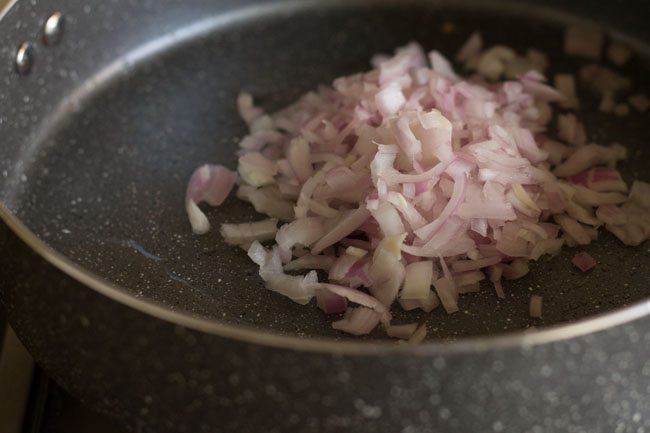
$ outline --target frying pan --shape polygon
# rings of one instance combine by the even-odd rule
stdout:
[[[499,302],[489,289],[461,298],[461,312],[449,317],[439,309],[430,315],[395,312],[395,321],[427,321],[430,339],[421,346],[399,346],[378,334],[356,340],[337,333],[315,307],[303,307],[265,290],[245,252],[226,246],[215,232],[203,237],[192,236],[183,208],[185,184],[194,167],[207,161],[235,166],[236,141],[247,132],[233,108],[239,90],[251,91],[268,111],[280,108],[303,92],[340,75],[366,69],[370,56],[413,40],[451,55],[473,30],[480,30],[489,44],[503,43],[521,50],[532,46],[549,53],[553,72],[574,71],[582,62],[562,55],[562,29],[571,22],[603,26],[611,39],[631,45],[636,53],[623,72],[634,80],[637,90],[648,92],[648,5],[642,1],[397,1],[109,0],[103,2],[16,0],[0,19],[0,180],[1,208],[0,301],[18,335],[38,361],[58,382],[93,409],[111,415],[136,432],[388,432],[633,432],[650,430],[650,277],[648,245],[628,249],[606,234],[586,250],[600,262],[591,274],[579,274],[569,264],[573,249],[535,265],[528,276],[507,286],[508,298]],[[598,112],[597,100],[581,89],[589,138],[605,143],[617,141],[628,145],[631,157],[620,166],[626,178],[648,180],[648,114],[635,113],[620,119]],[[213,223],[253,221],[257,217],[249,206],[233,198],[207,214]],[[527,303],[531,292],[544,295],[544,320],[528,318]],[[63,19],[50,21],[43,39],[43,23],[56,11]]]

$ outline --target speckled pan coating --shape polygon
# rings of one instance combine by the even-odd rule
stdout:
[[[537,19],[512,17],[532,14],[529,2],[475,2],[472,7],[443,2],[331,2],[275,2],[185,0],[80,2],[19,1],[0,22],[0,177],[2,202],[35,234],[53,248],[121,289],[91,288],[46,262],[8,228],[2,228],[0,268],[0,300],[20,336],[41,364],[64,386],[92,407],[121,419],[132,428],[155,432],[488,432],[637,432],[650,430],[650,320],[643,318],[594,333],[590,329],[646,315],[648,307],[639,303],[650,294],[649,247],[625,248],[608,235],[587,249],[600,265],[586,276],[571,267],[572,250],[535,266],[529,276],[508,286],[508,300],[498,302],[489,289],[461,299],[462,312],[453,316],[396,313],[396,321],[427,320],[431,342],[415,350],[366,340],[383,339],[380,333],[360,342],[337,334],[316,308],[302,307],[265,290],[245,254],[223,244],[216,233],[201,238],[191,235],[183,210],[184,183],[195,166],[208,160],[234,166],[236,142],[246,131],[234,110],[234,98],[241,88],[251,91],[267,109],[276,109],[324,80],[364,69],[371,54],[414,40],[452,54],[471,31],[480,28],[489,42],[504,42],[521,49],[532,45],[550,53],[554,71],[572,70],[577,64],[562,58],[561,13],[541,13],[541,4],[581,11],[638,41],[649,41],[646,2],[608,2],[584,9],[589,2],[535,2]],[[622,120],[590,110],[598,101],[585,99],[587,124],[593,140],[624,142],[633,156],[621,166],[628,179],[649,177],[647,165],[648,115],[635,114]],[[523,337],[476,337],[483,335],[565,323],[634,303],[635,307],[606,321]],[[234,199],[208,214],[214,224],[256,219],[250,208]],[[39,32],[44,21],[56,9],[65,16],[65,33],[57,46],[43,46]],[[36,44],[31,74],[19,78],[12,63],[16,48],[27,40]],[[637,56],[625,70],[649,94],[647,57]],[[544,295],[544,320],[529,319],[526,306],[531,293]]]

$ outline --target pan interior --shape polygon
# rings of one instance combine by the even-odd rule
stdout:
[[[488,44],[503,43],[521,52],[531,46],[549,53],[551,71],[576,71],[581,62],[563,57],[563,25],[520,17],[426,7],[346,7],[267,14],[210,30],[147,59],[114,76],[102,90],[86,95],[81,108],[65,114],[38,146],[37,156],[26,170],[27,179],[39,179],[18,191],[12,206],[20,218],[45,241],[77,263],[137,296],[164,304],[168,308],[227,322],[295,335],[345,338],[331,329],[330,322],[314,305],[303,307],[264,289],[254,266],[243,251],[225,245],[216,231],[202,237],[192,235],[184,212],[183,199],[187,179],[195,167],[205,162],[222,163],[235,168],[237,142],[247,131],[238,117],[233,102],[241,89],[249,91],[269,110],[280,108],[304,92],[341,75],[367,69],[370,57],[414,40],[451,56],[472,31],[480,30]],[[598,241],[584,249],[600,262],[596,269],[584,275],[569,264],[577,249],[567,249],[554,259],[534,263],[528,277],[505,284],[508,299],[499,301],[487,284],[480,293],[462,296],[460,312],[449,317],[439,308],[431,314],[395,312],[395,322],[428,322],[430,339],[447,339],[557,324],[605,312],[646,298],[650,292],[649,246],[626,248],[605,232]],[[580,88],[589,138],[600,143],[620,142],[628,145],[631,157],[620,166],[629,181],[636,178],[649,180],[645,147],[650,140],[647,114],[634,113],[622,119],[598,112],[597,100]],[[207,211],[212,224],[252,221],[259,218],[249,206],[232,197],[222,207]],[[623,70],[648,95],[647,63],[637,55]],[[528,300],[532,293],[544,296],[544,318],[539,320],[528,317]],[[380,332],[368,338],[383,338]]]

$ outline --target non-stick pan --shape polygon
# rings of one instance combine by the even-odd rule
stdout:
[[[184,188],[193,168],[206,161],[235,166],[236,143],[247,131],[234,109],[237,92],[248,90],[269,110],[280,108],[304,92],[339,75],[367,69],[370,56],[413,40],[452,55],[472,31],[480,30],[489,44],[504,43],[521,51],[532,46],[548,53],[553,72],[574,72],[583,62],[563,55],[563,29],[569,22],[601,26],[609,36],[634,48],[635,54],[623,71],[641,92],[650,93],[648,5],[642,1],[387,1],[111,0],[102,2],[17,0],[0,20],[0,178],[1,210],[0,299],[14,327],[36,359],[53,377],[90,407],[118,418],[135,431],[168,432],[489,432],[637,432],[650,430],[650,247],[626,248],[606,233],[586,250],[600,262],[593,272],[583,275],[569,264],[575,249],[535,264],[527,277],[507,285],[507,300],[498,300],[490,290],[462,297],[458,315],[395,312],[395,321],[427,321],[429,340],[419,347],[400,346],[378,334],[360,340],[340,335],[314,305],[305,307],[265,290],[245,252],[225,245],[216,232],[200,238],[192,234],[184,212]],[[591,141],[625,143],[632,156],[620,166],[627,180],[648,179],[649,116],[635,112],[623,119],[597,111],[598,100],[581,87],[584,118]],[[208,214],[214,225],[257,219],[251,207],[233,198]],[[532,292],[544,296],[544,319],[530,319],[526,306]]]

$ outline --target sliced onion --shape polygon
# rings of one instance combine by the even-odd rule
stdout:
[[[591,243],[591,239],[588,234],[585,230],[583,226],[574,219],[568,216],[564,215],[555,215],[554,218],[557,223],[561,226],[562,230],[580,245],[587,245]]]
[[[614,145],[607,147],[594,144],[589,144],[579,148],[564,162],[553,171],[557,176],[566,177],[575,175],[587,169],[599,164],[612,164],[621,159],[626,158],[627,152],[625,148],[619,145]]]
[[[320,255],[316,256],[310,254],[306,254],[284,265],[284,269],[285,271],[314,270],[318,270],[329,271],[334,264],[335,258],[331,256]]]
[[[278,219],[268,219],[253,223],[233,224],[221,224],[220,233],[227,243],[233,245],[239,245],[243,246],[247,249],[251,242],[256,240],[261,242],[274,239],[277,232]]]
[[[367,209],[362,207],[350,212],[343,216],[334,227],[317,242],[316,242],[312,248],[312,253],[317,254],[321,253],[326,248],[346,237],[356,230],[370,215]]]

